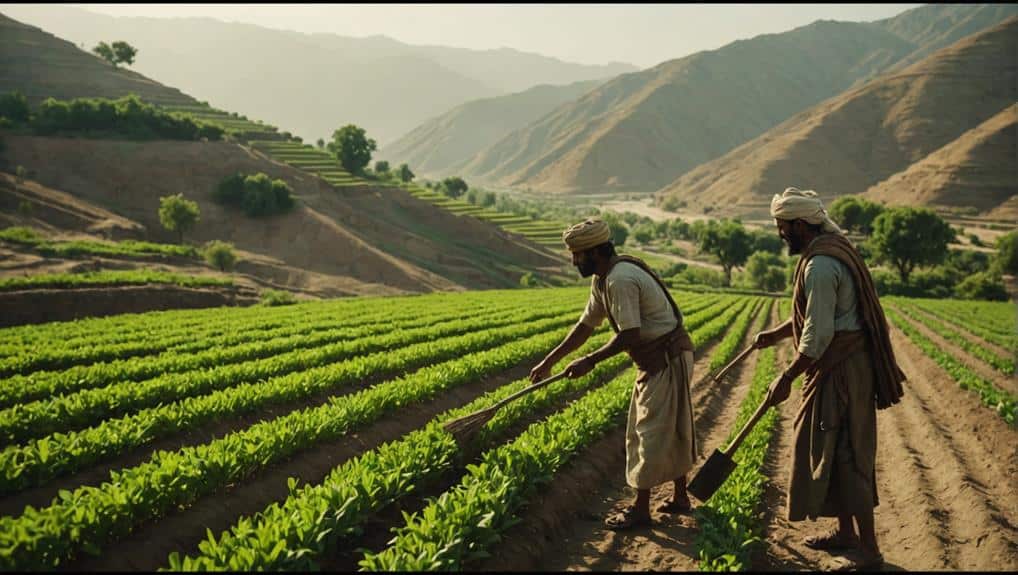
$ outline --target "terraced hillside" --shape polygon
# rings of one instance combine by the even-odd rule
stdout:
[[[0,477],[0,569],[125,570],[183,569],[278,570],[527,570],[532,569],[673,570],[761,568],[816,569],[824,558],[800,546],[803,528],[780,520],[791,423],[798,394],[763,419],[737,454],[739,469],[716,496],[689,515],[656,515],[652,529],[614,534],[601,528],[600,517],[629,497],[623,478],[625,419],[635,373],[622,354],[604,362],[586,377],[559,381],[503,407],[471,440],[459,445],[441,424],[492,404],[527,386],[529,369],[568,333],[587,299],[585,287],[334,300],[267,309],[178,311],[0,330]],[[909,380],[903,402],[879,414],[877,529],[889,566],[913,569],[1015,570],[1018,508],[1013,477],[1018,468],[1013,385],[1014,305],[892,298],[887,301],[896,353]],[[710,378],[761,330],[788,314],[787,299],[674,291],[697,351],[692,393],[696,428],[704,454],[725,441],[760,401],[767,385],[791,358],[787,344],[754,354],[721,383]],[[604,344],[611,334],[603,327],[577,354]],[[654,507],[668,493],[654,492]]]

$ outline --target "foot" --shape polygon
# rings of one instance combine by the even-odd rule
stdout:
[[[824,550],[852,549],[858,547],[858,539],[854,534],[849,536],[842,535],[840,530],[834,530],[825,534],[809,536],[803,539],[803,544],[811,549]]]
[[[664,513],[672,513],[677,514],[688,513],[692,511],[692,506],[690,501],[687,496],[686,498],[674,499],[675,498],[668,500],[657,508],[658,511]]]
[[[831,571],[876,571],[882,568],[884,561],[882,554],[857,550],[848,555],[831,558],[824,566],[824,570]]]
[[[605,526],[614,530],[626,530],[646,526],[650,526],[652,522],[649,512],[637,513],[635,506],[627,506],[618,513],[608,517],[605,521]]]

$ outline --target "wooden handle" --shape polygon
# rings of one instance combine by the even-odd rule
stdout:
[[[756,410],[750,419],[743,427],[736,437],[724,452],[726,456],[730,457],[735,452],[758,421],[766,412],[770,405],[770,389],[760,405]]]
[[[527,394],[561,379],[566,376],[566,372],[562,371],[539,382],[533,384],[523,389],[500,401],[496,405],[488,409],[497,409],[509,402],[523,395]]]
[[[747,356],[755,349],[756,349],[755,344],[752,344],[744,350],[734,359],[712,378],[716,382],[720,381],[730,370]]]

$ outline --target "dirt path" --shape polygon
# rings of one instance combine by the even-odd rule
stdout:
[[[655,521],[654,528],[630,533],[613,531],[603,527],[603,517],[633,501],[635,491],[626,485],[622,470],[625,464],[624,443],[625,433],[624,424],[619,429],[589,448],[564,470],[526,510],[518,527],[507,532],[495,558],[477,567],[483,570],[534,570],[553,571],[576,570],[614,571],[623,570],[696,570],[697,565],[694,545],[695,523],[691,515],[669,515],[656,512],[656,507],[671,497],[671,484],[658,487],[651,493],[651,506]],[[718,385],[709,380],[707,369],[716,343],[702,351],[694,366],[694,382],[691,389],[700,453],[709,454],[728,434],[739,404],[747,392],[758,358],[753,354]],[[752,328],[740,344],[747,345],[752,334]]]

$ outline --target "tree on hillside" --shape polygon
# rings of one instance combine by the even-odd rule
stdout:
[[[453,198],[457,198],[464,194],[469,188],[468,184],[459,176],[452,176],[442,180],[441,185],[446,195],[447,195]]]
[[[125,42],[121,41],[116,41],[111,45],[101,41],[97,46],[93,48],[93,52],[108,62],[115,68],[122,63],[128,65],[132,64],[137,53],[137,49]]]
[[[320,138],[316,141],[316,145],[318,149],[324,149],[325,147],[325,143],[324,139]]]
[[[1018,231],[1012,231],[998,238],[996,242],[996,247],[997,251],[991,268],[997,273],[1018,276]]]
[[[753,238],[739,222],[728,220],[723,220],[719,223],[713,220],[704,229],[699,238],[700,247],[701,251],[715,255],[719,260],[724,270],[726,287],[731,285],[731,272],[734,267],[742,266],[753,251]]]
[[[924,208],[900,207],[886,210],[873,221],[873,230],[870,243],[873,252],[880,260],[890,262],[897,270],[902,283],[907,285],[910,274],[916,266],[935,265],[943,262],[947,254],[947,245],[955,239],[955,230],[932,210]]]
[[[199,208],[196,202],[185,199],[182,194],[160,197],[159,219],[165,229],[178,232],[179,243],[183,243],[183,232],[190,230],[199,220]]]
[[[380,177],[385,178],[389,176],[390,170],[390,166],[388,161],[380,160],[375,163],[374,172]]]
[[[402,163],[399,167],[397,173],[400,180],[405,183],[408,183],[414,179],[415,175],[406,163]],[[427,186],[430,188],[431,186]]]
[[[876,217],[884,211],[884,207],[874,202],[854,196],[841,196],[831,203],[828,211],[831,218],[842,228],[849,231],[854,231],[868,235],[872,232],[872,224]]]
[[[329,151],[335,154],[339,161],[347,171],[353,174],[362,174],[364,170],[370,163],[371,155],[377,148],[375,140],[368,138],[364,129],[352,124],[349,124],[333,132],[332,140],[328,145]]]
[[[5,118],[15,124],[23,123],[29,121],[30,109],[27,100],[20,92],[14,91],[0,95],[0,118]]]

